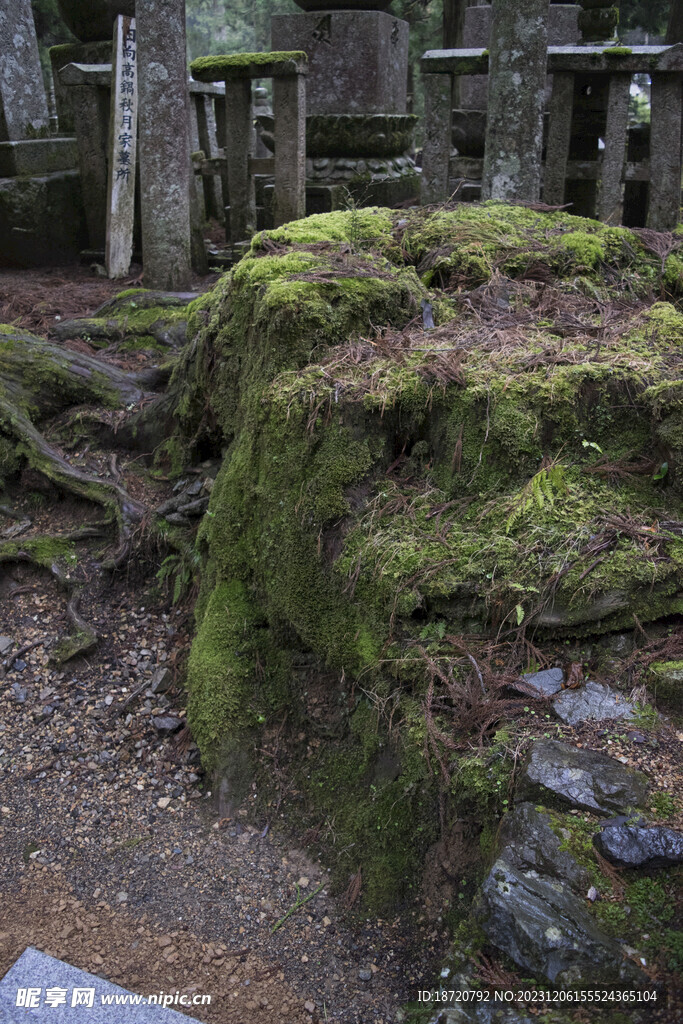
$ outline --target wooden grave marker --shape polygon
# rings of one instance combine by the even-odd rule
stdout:
[[[138,98],[137,51],[136,23],[134,18],[119,15],[115,21],[112,61],[110,130],[105,264],[109,279],[125,277],[129,271],[132,256],[136,167]]]

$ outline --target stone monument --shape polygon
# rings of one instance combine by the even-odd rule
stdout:
[[[548,14],[548,46],[574,45],[579,37],[578,19],[581,9],[578,4],[551,2]],[[493,17],[493,8],[491,3],[482,3],[475,6],[468,6],[465,11],[462,46],[466,48],[489,48]],[[487,76],[463,76],[460,81],[460,105],[463,110],[485,110],[487,98]],[[550,89],[547,85],[545,99],[549,99]]]
[[[307,206],[309,213],[333,208],[342,202],[347,189],[361,202],[392,205],[419,194],[418,174],[409,153],[416,119],[407,113],[408,23],[385,11],[391,0],[295,0],[305,13],[271,17],[273,51],[303,50],[308,56],[306,152]],[[268,143],[273,120],[260,118],[264,141]]]
[[[83,233],[83,221],[76,170],[76,147],[73,139],[49,136],[49,115],[30,0],[13,0],[0,6],[0,258],[3,263],[31,263],[41,256],[58,261],[66,256]]]
[[[61,81],[59,71],[71,63],[87,65],[107,64],[111,62],[113,27],[116,16],[120,14],[133,18],[135,11],[135,0],[58,0],[58,5],[63,21],[80,42],[57,45],[51,48],[50,53],[55,89],[55,99],[60,131],[71,134],[76,130],[73,107],[74,95]]]

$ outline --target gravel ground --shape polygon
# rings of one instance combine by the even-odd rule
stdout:
[[[400,1006],[433,976],[446,936],[422,914],[419,904],[397,920],[367,920],[350,928],[327,889],[327,871],[281,837],[253,827],[244,808],[232,819],[219,819],[214,801],[203,788],[197,753],[184,726],[183,690],[174,680],[188,642],[189,616],[145,602],[139,583],[120,581],[104,593],[92,587],[82,605],[103,639],[95,653],[56,670],[49,664],[49,649],[65,633],[64,597],[50,577],[28,564],[5,567],[0,586],[0,632],[15,641],[9,656],[25,645],[38,642],[13,663],[0,685],[0,893],[0,975],[29,944],[136,991],[195,991],[213,995],[213,1005],[191,1009],[200,1021],[338,1021],[389,1024]],[[313,897],[273,934],[272,929],[297,900],[297,885],[302,898]],[[66,502],[60,510],[60,530],[79,516]],[[45,516],[38,516],[31,531],[45,532]]]

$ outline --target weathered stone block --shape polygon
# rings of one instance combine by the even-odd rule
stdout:
[[[63,44],[52,47],[49,51],[52,70],[55,94],[55,101],[60,133],[69,134],[75,132],[76,127],[73,106],[73,96],[68,88],[62,81],[59,73],[62,68],[71,63],[90,65],[111,64],[112,50],[112,44],[111,40],[101,42],[69,44]]]
[[[17,177],[0,179],[0,266],[36,266],[70,262],[76,259],[88,242],[83,209],[79,175],[77,171],[63,171],[39,177]]]
[[[647,798],[648,785],[646,776],[623,765],[607,755],[587,749],[579,749],[559,741],[542,739],[534,742],[527,757],[516,788],[515,797],[517,801],[538,801],[548,804],[567,805],[597,813],[621,812],[644,806]]]
[[[601,930],[581,899],[552,877],[539,876],[535,871],[522,871],[512,866],[501,856],[496,862],[482,887],[476,910],[477,919],[487,937],[519,966],[536,978],[543,978],[560,985],[589,983],[639,985],[644,981],[644,975],[635,964],[625,958],[619,943]]]
[[[5,177],[20,175],[38,175],[72,169],[76,166],[77,158],[76,140],[72,138],[47,138],[31,140],[0,142],[0,176]]]
[[[32,138],[48,132],[48,110],[39,57],[37,39],[30,0],[13,0],[0,6],[0,53],[2,57],[0,64],[0,141]]]
[[[289,15],[277,15],[272,18],[272,50],[305,50],[309,59],[307,86],[307,114],[352,113],[405,113],[407,92],[408,24],[385,12],[373,11],[334,11]]]

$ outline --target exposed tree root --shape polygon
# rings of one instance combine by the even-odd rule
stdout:
[[[22,548],[15,542],[0,546],[0,563],[16,562],[29,563],[48,570],[52,576],[67,594],[66,615],[73,628],[72,634],[59,643],[51,653],[50,660],[58,666],[78,654],[86,653],[94,648],[99,640],[98,633],[80,616],[80,604],[82,588],[77,581],[73,580],[61,564],[58,557],[48,559],[30,551],[32,547],[36,553],[41,550],[41,544],[69,541],[91,535],[92,528],[87,527],[71,534],[36,537],[30,538]]]
[[[131,498],[123,487],[114,482],[107,481],[73,467],[44,437],[18,408],[0,397],[0,423],[6,432],[14,436],[18,443],[17,453],[25,455],[29,465],[63,490],[98,503],[111,513],[113,519],[118,524],[119,547],[114,559],[115,564],[119,564],[120,551],[129,549],[133,527],[141,521],[145,512],[145,506]]]
[[[118,480],[107,480],[74,467],[35,425],[76,405],[97,406],[119,411],[106,426],[113,437],[121,427],[122,435],[132,433],[122,430],[126,420],[132,413],[140,422],[142,410],[154,407],[157,396],[143,390],[136,378],[84,353],[65,350],[24,332],[4,332],[0,337],[0,431],[16,441],[16,454],[25,458],[29,466],[40,473],[62,490],[102,505],[117,526],[118,541],[115,553],[104,565],[110,568],[119,567],[130,553],[132,532],[146,512],[145,506],[131,497]]]

